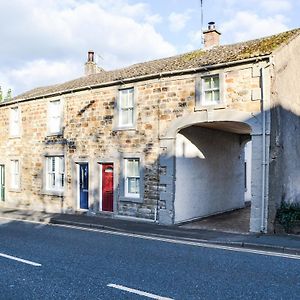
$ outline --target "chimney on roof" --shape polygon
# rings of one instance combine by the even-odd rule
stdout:
[[[203,30],[204,44],[204,48],[207,49],[211,48],[215,46],[219,46],[220,42],[220,37],[221,33],[217,30],[216,29],[215,22],[209,22],[208,25],[208,29],[204,31]]]
[[[95,61],[95,54],[93,50],[89,50],[88,53],[87,62],[85,64],[85,74],[86,76],[102,72],[105,70],[99,67],[98,67]]]

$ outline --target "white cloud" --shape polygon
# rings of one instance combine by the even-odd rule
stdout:
[[[156,25],[154,24],[158,24],[161,23],[163,19],[162,18],[159,14],[154,14],[152,15],[147,15],[145,18],[146,23]]]
[[[138,18],[143,17],[149,13],[150,9],[149,5],[148,4],[143,2],[139,2],[134,4],[128,4],[130,3],[126,0],[107,0],[103,1],[91,0],[87,0],[86,2],[92,3],[97,5],[109,12],[129,17],[136,17]]]
[[[243,41],[273,34],[288,30],[287,19],[282,15],[276,15],[264,18],[259,17],[258,15],[252,12],[248,11],[239,11],[232,17],[230,21],[224,23],[220,26],[221,32],[230,37],[227,42],[236,42]]]
[[[202,30],[197,30],[199,31],[192,31],[188,33],[188,34],[190,41],[191,45],[189,46],[190,48],[192,44],[193,45],[197,48],[200,48],[202,45]]]
[[[259,4],[262,8],[268,12],[274,13],[277,12],[289,11],[292,7],[292,5],[290,1],[286,0],[260,0],[259,3]]]
[[[227,6],[233,6],[237,4],[239,4],[237,3],[241,0],[224,0],[224,4]]]
[[[169,16],[168,18],[169,22],[169,27],[171,31],[176,32],[177,32],[185,28],[187,22],[190,18],[190,11],[187,11],[183,13],[178,13],[172,12]]]
[[[176,53],[175,47],[164,39],[154,28],[153,24],[160,21],[159,16],[152,16],[152,23],[149,11],[146,5],[142,4],[129,5],[125,0],[89,1],[81,1],[69,0],[59,1],[45,0],[41,1],[37,0],[12,0],[8,1],[0,1],[0,11],[5,13],[0,16],[0,34],[1,38],[0,49],[1,63],[0,68],[0,85],[11,85],[17,93],[37,86],[41,84],[50,84],[80,76],[83,72],[78,73],[86,58],[86,52],[91,48],[103,57],[102,66],[106,69],[116,68],[136,62],[172,55]],[[76,63],[79,67],[73,67]],[[105,5],[110,7],[105,9]],[[63,79],[60,74],[64,74]]]
[[[72,61],[68,61],[62,62],[56,61],[37,60],[25,63],[23,66],[11,69],[5,69],[5,77],[1,76],[0,77],[1,82],[3,82],[3,90],[7,90],[8,88],[12,88],[14,96],[16,91],[20,90],[25,91],[33,88],[33,87],[50,85],[49,83],[53,84],[57,83],[61,83],[70,79],[75,75],[80,76],[79,74],[82,74],[83,70],[83,66],[79,65]]]

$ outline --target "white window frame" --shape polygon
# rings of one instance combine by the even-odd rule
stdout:
[[[19,190],[20,188],[20,161],[17,159],[14,159],[10,160],[10,188],[14,190]]]
[[[202,97],[201,101],[202,105],[217,105],[221,103],[221,87],[220,89],[221,83],[220,84],[221,79],[219,75],[220,74],[212,74],[214,75],[210,75],[201,77],[201,93]],[[218,83],[219,81],[218,87],[207,88],[206,90],[205,86],[205,81],[206,79],[210,79],[212,86],[214,78],[218,78]],[[212,101],[206,99],[206,92],[211,92],[213,97]],[[214,96],[216,92],[218,92],[219,96],[218,100],[217,98],[216,100]]]
[[[64,156],[60,156],[55,155],[51,156],[46,156],[45,168],[45,183],[46,191],[58,192],[62,192],[64,191],[65,183],[65,163]]]
[[[56,99],[49,101],[48,106],[48,134],[51,135],[57,135],[62,133],[62,110],[63,104],[61,99]],[[54,103],[59,107],[56,109],[53,107]],[[58,104],[55,103],[60,103]]]
[[[135,98],[134,94],[135,92],[133,87],[130,88],[122,89],[119,90],[118,103],[118,127],[123,128],[121,127],[130,128],[134,127],[135,121]],[[127,112],[129,116],[129,113],[131,110],[131,122],[124,123],[122,119],[122,113]],[[127,99],[127,106],[123,107],[121,106],[122,104],[122,97],[125,96],[126,93]],[[130,102],[129,99],[129,95],[132,95],[132,97],[131,101],[132,105],[128,104]]]
[[[10,110],[10,117],[9,128],[10,136],[15,137],[19,137],[20,135],[21,128],[20,127],[20,121],[21,117],[20,115],[20,111],[19,107],[12,107]]]
[[[124,191],[125,197],[132,198],[140,198],[141,190],[141,179],[140,164],[141,162],[139,158],[134,157],[132,158],[124,158]],[[128,175],[128,161],[133,161],[131,160],[138,161],[138,176],[133,175],[129,176]],[[138,188],[138,193],[130,193],[128,190],[129,182],[129,178],[138,179],[139,183]]]
[[[215,70],[217,71],[213,71],[202,73],[203,74],[198,74],[195,79],[195,110],[204,110],[218,108],[225,108],[226,106],[226,98],[225,89],[224,74],[224,70]],[[204,80],[208,78],[214,78],[216,77],[220,78],[219,79],[219,84],[218,88],[208,89],[205,88],[205,84]],[[215,99],[214,101],[207,101],[205,98],[205,91],[209,91],[210,90],[219,92],[219,99]]]

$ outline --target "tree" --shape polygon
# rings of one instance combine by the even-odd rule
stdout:
[[[7,92],[6,101],[7,99],[7,101],[12,99],[12,90],[9,88]]]

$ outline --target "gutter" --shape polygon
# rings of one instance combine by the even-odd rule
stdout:
[[[111,86],[121,84],[136,82],[144,80],[148,80],[152,79],[179,75],[192,74],[197,72],[206,71],[227,67],[231,67],[233,66],[247,63],[256,62],[264,60],[269,59],[270,55],[264,55],[258,57],[250,58],[242,60],[216,64],[199,67],[173,71],[169,71],[158,73],[145,75],[123,79],[102,83],[92,85],[88,85],[76,88],[63,91],[55,92],[27,98],[23,98],[0,103],[0,107],[18,103],[23,102],[40,99],[72,93],[86,90],[90,90],[98,88]]]

